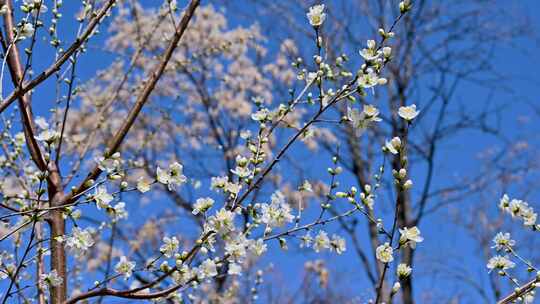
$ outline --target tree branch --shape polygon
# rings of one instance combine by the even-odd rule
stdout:
[[[15,89],[9,96],[0,103],[0,113],[4,111],[13,101],[19,98],[28,92],[47,79],[61,68],[61,67],[86,41],[93,33],[96,27],[109,10],[116,2],[116,0],[109,0],[90,22],[88,26],[81,36],[77,38],[65,52],[48,68],[36,77],[28,82]],[[8,36],[13,32],[11,31],[6,31]],[[6,0],[0,1],[0,2],[5,4]],[[6,17],[11,14],[10,13],[6,14]]]
[[[148,100],[157,83],[163,74],[167,65],[171,58],[174,51],[177,47],[196,9],[200,3],[200,0],[192,0],[185,12],[180,22],[176,28],[175,33],[170,43],[162,56],[162,60],[153,72],[148,77],[146,84],[137,99],[134,106],[131,110],[124,122],[107,146],[105,155],[111,155],[116,152],[117,152],[126,136],[134,123],[140,112]],[[65,202],[69,203],[77,194],[86,190],[89,186],[91,180],[95,180],[101,173],[101,169],[96,165],[87,176],[80,186],[67,197]]]

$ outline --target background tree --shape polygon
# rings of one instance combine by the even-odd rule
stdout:
[[[288,2],[255,1],[238,9],[238,1],[199,6],[199,1],[179,4],[170,0],[158,6],[136,1],[108,1],[81,3],[25,1],[20,9],[8,1],[2,2],[4,62],[12,83],[0,104],[3,114],[2,205],[1,268],[6,286],[3,302],[37,299],[39,303],[72,303],[83,300],[106,302],[112,297],[179,301],[231,303],[261,300],[269,302],[306,302],[359,301],[392,302],[401,289],[401,302],[426,301],[427,293],[413,294],[413,278],[434,276],[441,269],[414,268],[415,277],[409,275],[409,267],[415,266],[414,243],[423,241],[416,226],[431,228],[426,217],[471,199],[494,200],[493,191],[511,174],[525,176],[535,169],[534,147],[524,166],[528,171],[513,167],[515,139],[508,140],[498,124],[507,107],[499,102],[462,103],[460,92],[472,84],[498,92],[503,88],[490,57],[495,46],[526,33],[524,25],[500,26],[509,13],[483,1],[462,3],[416,1],[412,7],[409,1],[333,2],[324,7]],[[302,262],[299,289],[275,293],[279,282],[269,261],[284,261],[286,256],[276,252],[344,251],[356,254],[366,275],[347,290],[339,287],[341,275],[331,259]],[[448,153],[442,153],[453,139],[469,138],[471,130],[500,140],[509,146],[487,162],[500,162],[501,169],[480,168],[454,178],[447,170]],[[489,220],[474,235],[485,250],[496,221]],[[492,298],[476,278],[467,281],[488,303]],[[456,222],[476,230],[474,217],[457,217]],[[492,280],[493,298],[502,296],[500,287]],[[261,14],[255,21],[253,14],[241,15],[256,7]],[[76,22],[65,19],[77,11]],[[486,250],[482,269],[491,257]],[[459,276],[448,284],[460,286]],[[487,211],[485,219],[500,216]],[[234,8],[224,12],[219,4]]]
[[[505,146],[523,146],[523,142],[501,128],[507,110],[516,100],[494,100],[493,95],[500,94],[517,97],[519,93],[504,83],[510,79],[501,73],[493,57],[503,45],[515,43],[524,37],[530,37],[531,32],[528,20],[516,10],[502,7],[495,1],[439,2],[417,1],[413,12],[402,20],[403,26],[396,29],[396,43],[393,47],[392,60],[388,67],[389,84],[384,92],[375,95],[379,105],[392,111],[412,101],[421,106],[422,111],[414,126],[405,135],[405,123],[396,116],[383,117],[383,122],[361,134],[355,132],[350,124],[344,124],[332,129],[333,136],[347,145],[340,147],[340,165],[348,170],[359,186],[373,183],[373,176],[378,172],[376,147],[373,142],[383,143],[392,136],[407,137],[410,148],[407,155],[416,181],[412,192],[404,198],[398,219],[402,226],[421,225],[426,215],[458,205],[457,209],[468,209],[467,201],[483,197],[487,204],[499,196],[501,188],[493,187],[495,193],[488,191],[496,180],[504,178],[498,174],[513,174],[531,179],[535,174],[537,160],[533,155],[538,145],[526,147],[524,170],[506,167],[509,172],[503,173],[490,167],[485,170],[477,169],[460,172],[452,168],[450,158],[455,161],[448,150],[456,139],[468,133],[498,141],[497,156],[488,163],[499,162],[515,154],[514,148],[500,149]],[[328,48],[327,59],[334,60],[343,53],[362,48],[367,38],[378,34],[379,29],[389,25],[400,12],[390,1],[377,1],[336,1],[328,4],[329,14],[338,21],[323,28],[323,35]],[[260,23],[277,37],[292,38],[296,41],[312,39],[313,33],[301,29],[298,17],[308,4],[299,1],[279,2],[256,1]],[[340,221],[342,227],[351,237],[363,271],[375,290],[381,275],[382,264],[375,266],[375,249],[381,243],[375,222],[351,220]],[[413,275],[404,280],[402,287],[402,302],[413,303]],[[246,18],[250,16],[234,1],[225,1],[235,14]],[[479,99],[465,96],[471,87],[486,93]],[[404,250],[402,259],[408,264],[413,264],[414,250]],[[391,212],[394,199],[391,193],[383,202],[388,206],[385,210]],[[324,143],[320,145],[330,153],[336,153],[336,146]],[[471,218],[461,218],[459,222],[466,221],[477,222],[476,212],[470,212]],[[397,170],[400,165],[398,156],[393,156],[392,169]],[[347,106],[338,107],[340,116],[347,116]],[[371,244],[370,250],[362,240],[367,234]],[[299,54],[305,62],[311,62],[309,54]],[[492,229],[483,230],[491,242]],[[475,204],[469,208],[478,209],[486,208]],[[277,20],[267,17],[273,15],[283,16]],[[537,143],[535,135],[527,141]],[[456,154],[468,153],[453,149]],[[526,100],[522,106],[529,108]],[[468,151],[464,146],[457,149]],[[271,30],[277,27],[282,31]]]

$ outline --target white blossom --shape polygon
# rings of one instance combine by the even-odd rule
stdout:
[[[522,297],[523,298],[522,303],[525,304],[533,304],[534,302],[534,296],[535,294],[533,290]]]
[[[47,121],[44,117],[39,116],[34,119],[36,126],[43,130],[49,128],[49,125]]]
[[[291,222],[295,218],[291,213],[291,209],[289,205],[285,201],[284,195],[281,192],[277,191],[272,195],[270,204],[261,204],[261,221],[266,224],[270,228],[276,227],[280,227],[287,223]]]
[[[300,247],[302,248],[306,247],[306,248],[310,247],[313,241],[313,237],[312,237],[310,232],[308,231],[304,236],[300,237],[301,243],[300,242]]]
[[[392,52],[392,48],[387,46],[388,47],[383,47],[382,49],[382,53],[385,58],[389,58],[390,57]]]
[[[231,169],[231,172],[241,178],[246,178],[250,176],[251,175],[251,171],[249,168],[245,167],[242,167],[238,166],[234,169]]]
[[[238,166],[243,167],[244,167],[249,163],[249,159],[241,155],[237,155],[235,159],[236,162]]]
[[[265,244],[263,239],[262,239],[255,240],[251,240],[249,243],[249,250],[254,254],[258,256],[260,256],[265,252],[267,251],[267,245]]]
[[[316,72],[308,72],[306,78],[306,83],[309,84],[313,82],[317,79],[318,75],[318,73]]]
[[[377,50],[376,47],[376,42],[373,40],[368,40],[367,43],[368,48],[363,49],[359,52],[362,57],[367,61],[373,61],[377,59],[381,55],[381,51]]]
[[[316,236],[315,236],[313,244],[313,249],[317,252],[321,251],[322,249],[326,249],[330,248],[330,240],[327,233],[325,231],[321,230],[320,230]]]
[[[313,192],[313,190],[312,186],[308,180],[304,180],[303,184],[301,185],[300,190],[302,190],[308,192]]]
[[[78,227],[74,227],[72,231],[72,235],[67,238],[66,242],[66,246],[78,256],[83,255],[94,243],[92,236],[92,228],[81,229]]]
[[[194,205],[192,213],[193,215],[197,215],[197,214],[206,212],[209,209],[213,206],[214,202],[215,201],[211,198],[207,197],[205,198],[201,198],[197,199],[195,204]]]
[[[217,276],[218,272],[217,271],[217,267],[216,263],[212,260],[210,259],[206,259],[206,260],[202,262],[200,266],[198,268],[197,274],[198,278],[202,280],[202,279],[211,278],[215,276]]]
[[[178,251],[179,247],[179,240],[175,237],[173,236],[172,238],[166,237],[162,238],[164,243],[160,248],[160,252],[164,254],[165,257],[170,258]]]
[[[35,29],[32,23],[26,22],[22,27],[17,38],[24,39],[32,37],[35,31]],[[37,137],[35,138],[39,140],[41,140],[37,138]]]
[[[227,182],[224,188],[224,190],[234,196],[237,195],[242,187],[240,184],[229,182]]]
[[[176,186],[184,184],[188,180],[183,174],[183,166],[176,161],[169,166],[167,170],[163,170],[158,166],[156,173],[158,182],[159,182],[168,186],[169,191],[174,191]]]
[[[241,275],[242,268],[239,264],[235,263],[230,263],[228,268],[228,272],[226,272],[230,275]]]
[[[371,105],[364,105],[363,111],[361,113],[356,109],[347,108],[347,117],[354,127],[359,130],[362,131],[367,128],[368,128],[371,123],[380,121],[382,120],[378,117],[379,111],[377,108]]]
[[[96,159],[96,161],[100,170],[104,171],[110,174],[111,173],[120,170],[122,162],[119,151],[115,153],[107,158],[102,156]]]
[[[400,263],[397,268],[396,273],[398,277],[398,278],[402,279],[407,277],[411,274],[412,270],[412,268],[406,264],[402,263]]]
[[[363,113],[365,116],[365,118],[371,122],[378,122],[382,120],[382,119],[378,117],[379,113],[380,113],[378,109],[374,106],[369,104],[365,104],[363,107]]]
[[[412,180],[408,179],[408,181],[407,179],[403,185],[403,188],[406,190],[410,189],[413,185],[413,184]]]
[[[136,263],[134,262],[129,261],[125,256],[121,256],[120,260],[115,266],[115,271],[119,274],[124,275],[125,280],[129,279],[132,274],[132,272],[135,267]]]
[[[244,259],[247,253],[246,248],[248,247],[249,243],[245,236],[241,234],[240,233],[237,237],[225,243],[225,251],[228,256],[232,259],[236,261],[240,261]]]
[[[51,143],[55,141],[60,137],[60,133],[54,130],[50,129],[46,129],[42,131],[36,136],[34,136],[36,140],[40,141],[45,142]]]
[[[119,202],[113,207],[111,207],[107,208],[107,212],[113,217],[113,221],[115,222],[119,220],[128,218],[128,213],[125,209],[125,203],[123,202]]]
[[[105,186],[98,186],[95,190],[93,197],[93,199],[96,201],[96,205],[98,209],[105,208],[105,209],[109,207],[109,203],[113,200],[113,196],[107,192],[107,190]]]
[[[223,208],[217,211],[215,215],[209,217],[207,221],[205,231],[209,231],[211,230],[216,232],[222,235],[226,235],[235,230],[234,221],[235,215],[236,214],[232,212]]]
[[[384,263],[388,263],[393,261],[393,249],[387,241],[385,244],[381,245],[376,248],[376,258],[380,261]]]
[[[499,207],[500,209],[507,212],[509,211],[509,207],[510,199],[508,195],[506,194],[505,193],[501,199],[500,198]]]
[[[401,13],[403,14],[410,10],[412,6],[411,1],[412,0],[404,0],[399,3],[400,14]]]
[[[366,196],[366,193],[362,192],[364,193],[360,193],[360,197],[363,204],[367,206],[370,210],[372,210],[374,205],[374,194],[372,193],[368,193]]]
[[[18,147],[22,147],[25,143],[25,137],[24,132],[20,132],[15,135],[15,143]],[[2,155],[2,161],[0,162],[4,162],[5,160],[5,156]]]
[[[252,114],[251,117],[252,119],[259,122],[263,122],[270,119],[270,113],[268,109],[267,108],[263,108]]]
[[[506,233],[498,232],[492,241],[496,244],[491,248],[494,248],[498,251],[503,249],[510,248],[515,245],[515,241],[511,239],[510,233]]]
[[[344,238],[334,234],[332,237],[331,244],[331,249],[333,249],[335,250],[337,254],[342,254],[346,249],[346,243]]]
[[[399,137],[395,137],[390,140],[391,141],[386,141],[385,146],[385,147],[390,153],[395,155],[398,154],[399,150],[401,147],[401,140]]]
[[[35,16],[36,16],[38,11],[38,6],[39,8],[39,13],[42,14],[46,13],[48,10],[47,6],[43,3],[45,1],[41,0],[23,0],[23,3],[26,8],[30,10],[31,13]]]
[[[178,270],[178,271],[173,272],[173,277],[174,281],[178,284],[182,284],[183,285],[187,283],[194,277],[198,274],[197,273],[195,269],[190,269],[189,266],[184,264]]]
[[[242,130],[240,133],[240,137],[245,140],[246,140],[252,136],[252,134],[250,130]]]
[[[365,71],[367,72],[363,72],[359,75],[358,82],[359,86],[363,87],[364,88],[372,88],[377,85],[382,85],[386,83],[386,79],[384,78],[380,78],[374,70],[370,68],[369,68]]]
[[[47,287],[45,286],[56,287],[60,286],[63,284],[63,280],[58,274],[56,270],[55,269],[50,272],[46,274],[41,274],[40,277],[40,282],[42,286]]]
[[[307,14],[308,19],[310,24],[315,27],[321,26],[325,20],[326,19],[326,15],[324,12],[325,6],[326,5],[322,4],[320,5],[316,5],[309,8],[309,12]]]
[[[537,218],[537,213],[534,212],[532,208],[528,207],[530,208],[524,208],[521,213],[521,217],[523,218],[523,224],[526,226],[533,226],[536,224]]]
[[[211,180],[211,188],[212,190],[224,188],[227,185],[228,181],[228,176],[224,176],[222,177],[212,177]]]
[[[516,199],[512,199],[510,202],[509,207],[510,212],[512,216],[512,217],[519,216],[521,213],[523,209],[527,207],[527,203],[521,200]]]
[[[391,292],[393,294],[395,294],[399,291],[401,287],[401,283],[399,282],[395,282],[392,287]]]
[[[510,200],[506,193],[501,199],[499,204],[499,208],[508,213],[514,218],[519,217],[523,222],[524,226],[529,227],[534,227],[536,224],[538,215],[537,214],[532,207],[529,206],[527,202],[521,200],[515,199]]]
[[[424,240],[422,236],[420,234],[420,230],[415,226],[411,228],[404,227],[403,229],[399,229],[400,235],[401,233],[400,239],[400,243],[403,244],[409,244],[412,248],[416,248],[416,243],[420,243]]]
[[[0,270],[0,280],[3,280],[9,277],[7,269],[8,267],[8,265],[4,266],[6,267],[6,270]],[[15,266],[14,268],[16,268]]]
[[[494,269],[506,270],[514,267],[515,263],[510,260],[507,256],[501,256],[497,255],[489,259],[487,266],[487,267],[490,271],[490,272]]]
[[[141,192],[142,193],[144,193],[150,190],[150,182],[147,180],[142,176],[138,178],[137,185],[137,190]]]
[[[416,110],[416,106],[417,105],[413,104],[409,106],[403,106],[398,109],[398,113],[400,117],[408,121],[412,121],[413,119],[417,117],[417,116],[420,112]]]

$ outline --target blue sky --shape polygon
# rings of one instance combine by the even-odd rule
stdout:
[[[540,49],[540,2],[532,0],[521,1],[496,1],[495,4],[528,17],[530,36],[518,39],[507,45],[499,46],[494,50],[491,62],[495,64],[498,72],[507,78],[501,85],[511,90],[493,90],[469,83],[462,85],[453,97],[474,109],[477,102],[479,106],[488,98],[492,98],[493,102],[507,104],[500,124],[506,138],[512,141],[522,138],[531,144],[533,153],[538,154],[540,143],[540,99],[539,93]],[[433,274],[433,266],[441,264],[449,268],[460,267],[468,269],[473,278],[482,284],[487,284],[487,275],[483,260],[478,258],[479,251],[474,241],[462,227],[458,227],[451,219],[455,212],[467,212],[477,197],[470,197],[457,205],[438,211],[425,220],[420,227],[426,240],[418,250],[415,273],[417,279],[416,294],[419,303],[437,303],[426,299],[421,299],[420,295],[431,289],[447,294],[462,293],[467,295],[461,303],[479,303],[478,295],[460,284],[456,284],[444,274],[445,267],[436,267],[441,273]],[[439,173],[434,177],[435,181],[474,175],[481,167],[476,155],[490,146],[498,147],[502,144],[500,140],[471,131],[462,133],[445,144],[438,157],[441,161]],[[333,254],[321,255],[332,268],[332,276],[340,279],[339,289],[353,296],[364,299],[370,295],[365,275],[359,268],[361,263],[350,249],[345,255],[337,256]],[[311,252],[299,251],[292,244],[288,254],[280,253],[274,244],[270,254],[263,261],[263,265],[272,262],[275,268],[271,275],[286,288],[293,290],[301,277],[301,271],[305,260],[322,257]],[[88,52],[82,56],[78,81],[83,82],[93,76],[97,70],[107,67],[112,57],[102,49],[108,32],[103,28],[101,35],[88,46]],[[39,115],[48,116],[47,98],[53,96],[53,82],[49,81],[47,87],[40,91],[46,98],[34,98],[35,112]],[[35,55],[35,71],[39,71],[51,63],[51,52],[44,51]],[[309,154],[309,159],[318,164],[314,169],[324,169],[331,165],[330,158]],[[532,205],[540,209],[540,191],[533,189],[526,197]],[[75,24],[67,23],[62,29],[66,41],[70,41],[76,32]],[[244,17],[240,20],[230,20],[231,25],[252,23]],[[520,197],[520,188],[508,189],[511,196]],[[269,40],[268,47],[274,50],[278,47],[278,40]],[[136,217],[144,215],[134,207],[129,210]],[[67,11],[72,10],[73,2],[66,1]],[[347,177],[342,180],[343,185],[351,182],[351,178]],[[241,2],[240,6],[249,10],[251,6]],[[415,180],[420,184],[424,177],[418,175]],[[497,195],[493,194],[493,204],[496,204]],[[151,6],[152,1],[142,1]],[[235,16],[234,12],[227,12],[231,16]],[[432,252],[437,257],[434,261]],[[67,19],[71,16],[65,12]],[[5,87],[10,88],[6,82]]]
[[[453,97],[473,111],[479,111],[488,99],[495,104],[506,104],[500,120],[500,127],[506,141],[526,140],[531,146],[530,153],[538,156],[540,137],[537,131],[540,126],[540,117],[537,112],[540,104],[538,71],[540,67],[539,46],[540,22],[540,5],[538,1],[496,1],[492,4],[517,16],[517,20],[527,20],[528,30],[526,37],[515,39],[510,43],[499,44],[493,51],[490,62],[495,65],[497,71],[505,80],[491,89],[472,83],[462,84]],[[487,281],[488,276],[475,239],[471,238],[469,230],[458,226],[453,218],[461,212],[464,216],[475,216],[468,213],[481,198],[473,196],[432,214],[420,227],[426,238],[426,242],[419,247],[416,262],[416,296],[420,303],[438,303],[435,299],[421,298],[421,294],[429,294],[431,290],[446,295],[461,294],[466,296],[459,303],[480,303],[480,298],[469,286],[448,275],[454,270],[458,273],[466,268],[465,277],[471,277],[482,286],[489,288]],[[467,131],[461,133],[444,144],[438,155],[439,163],[437,172],[434,177],[435,183],[443,185],[450,179],[470,178],[479,172],[482,166],[477,157],[479,153],[490,147],[500,149],[504,144],[502,140],[476,131]],[[327,258],[336,276],[346,278],[340,287],[356,296],[364,296],[361,286],[366,286],[366,279],[361,270],[356,256],[351,251],[340,257],[331,256]],[[291,266],[300,268],[306,257],[303,251],[292,258],[273,261],[277,265],[281,265],[281,269],[287,269],[285,277],[289,279]],[[533,206],[539,207],[540,191],[536,189],[527,189],[526,198]],[[507,190],[512,197],[522,197],[524,188],[511,187]],[[495,207],[503,189],[496,193],[492,193],[490,197]],[[415,183],[421,184],[425,176],[416,176]],[[519,223],[515,222],[508,226],[519,229]],[[321,166],[328,166],[330,161],[320,161]],[[535,234],[527,233],[523,237],[533,237]],[[309,253],[308,257],[315,259],[316,255]],[[322,2],[332,6],[333,1]],[[310,43],[302,46],[309,49]],[[277,36],[287,36],[278,32]],[[480,75],[487,78],[492,75]],[[343,180],[342,184],[347,184],[347,180]],[[433,274],[434,267],[438,271]]]

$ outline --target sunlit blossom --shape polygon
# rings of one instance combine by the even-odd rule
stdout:
[[[325,6],[326,5],[322,4],[320,5],[316,5],[309,8],[309,12],[307,14],[308,19],[310,24],[315,27],[321,26],[325,20],[326,19],[326,15],[324,12]]]
[[[416,110],[416,106],[417,105],[413,104],[409,106],[403,106],[398,109],[398,113],[400,117],[408,121],[412,121],[413,119],[417,117],[420,112]]]

